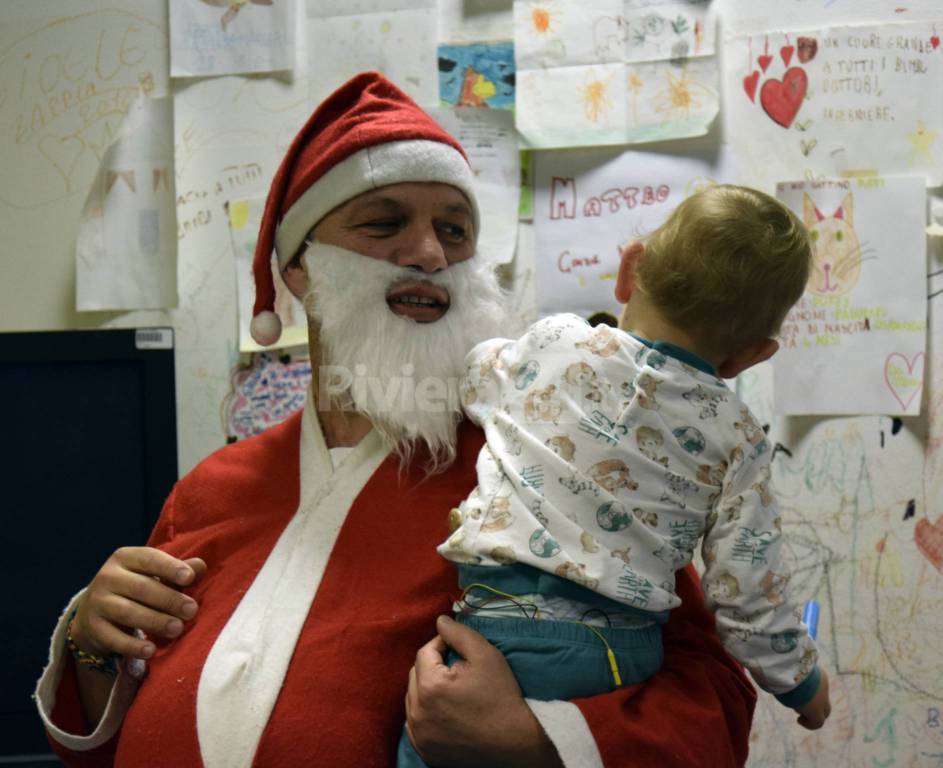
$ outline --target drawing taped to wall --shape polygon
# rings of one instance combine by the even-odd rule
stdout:
[[[515,50],[518,72],[517,127],[529,145],[540,148],[641,142],[704,134],[718,110],[717,79],[712,15],[708,3],[666,3],[641,6],[629,0],[612,0],[594,4],[592,8],[548,0],[544,2],[515,2]]]
[[[786,414],[851,414],[858,413],[919,414],[926,338],[925,193],[921,177],[873,178],[779,184],[776,194],[804,221],[812,242],[813,262],[805,294],[786,317],[779,335],[780,351],[774,358],[776,410]]]
[[[943,182],[943,167],[936,160],[943,123],[943,102],[924,95],[943,91],[943,51],[931,23],[917,22],[876,26],[840,27],[791,33],[779,32],[737,37],[728,41],[727,85],[730,96],[726,103],[730,139],[753,184],[762,187],[796,175],[797,168],[808,178],[870,174],[923,174],[929,187]]]
[[[500,41],[491,43],[478,43],[462,45],[440,45],[438,51],[439,85],[440,100],[443,105],[466,107],[488,107],[509,109],[514,107],[515,77],[514,50],[512,41]]]

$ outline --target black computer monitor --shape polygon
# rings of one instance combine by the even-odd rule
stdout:
[[[173,331],[166,328],[83,331],[0,333],[0,401],[4,428],[0,431],[0,476],[3,498],[3,531],[0,626],[4,661],[0,666],[0,764],[22,757],[52,754],[30,695],[47,658],[51,633],[69,598],[89,581],[110,553],[122,545],[143,545],[177,476]]]

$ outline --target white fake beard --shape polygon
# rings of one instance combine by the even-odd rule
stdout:
[[[401,267],[332,245],[312,241],[303,255],[310,288],[303,301],[307,312],[320,326],[321,361],[318,379],[318,402],[320,407],[347,408],[366,414],[388,447],[398,455],[403,465],[410,461],[418,441],[424,442],[430,452],[430,473],[445,468],[456,456],[457,425],[462,417],[458,388],[467,352],[478,342],[499,335],[506,328],[505,293],[498,285],[494,269],[477,256],[433,274]],[[421,323],[392,313],[384,297],[393,284],[406,281],[427,281],[447,290],[451,304],[445,315],[435,322]]]

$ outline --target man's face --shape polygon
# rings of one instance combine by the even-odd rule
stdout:
[[[463,193],[450,185],[438,183],[401,183],[380,188],[354,198],[330,212],[312,231],[313,238],[322,243],[338,246],[370,258],[408,269],[416,276],[402,278],[389,286],[384,298],[391,313],[422,323],[436,322],[448,312],[452,299],[447,289],[422,278],[472,258],[475,251],[475,237],[472,209]]]

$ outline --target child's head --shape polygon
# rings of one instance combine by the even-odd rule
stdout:
[[[723,356],[761,340],[776,336],[787,312],[803,294],[813,259],[808,233],[799,218],[775,198],[753,189],[730,185],[707,188],[684,200],[645,241],[645,249],[635,271],[635,289],[652,304],[665,321],[687,333],[708,355]]]

